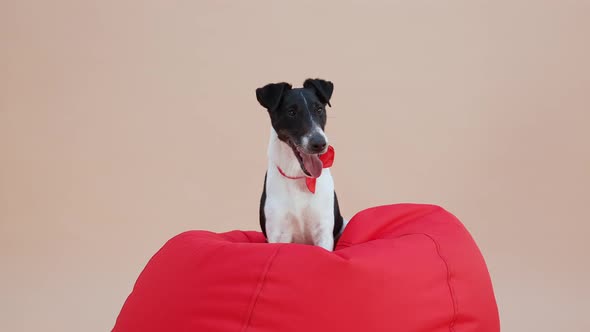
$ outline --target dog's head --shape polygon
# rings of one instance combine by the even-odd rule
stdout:
[[[304,173],[314,177],[321,172],[321,162],[318,166],[319,159],[318,155],[327,151],[328,141],[324,131],[326,124],[326,106],[330,106],[330,99],[334,88],[332,82],[320,79],[306,79],[302,88],[293,88],[289,83],[273,83],[257,89],[256,94],[259,103],[266,108],[270,116],[272,126],[280,139],[291,147],[301,166]]]

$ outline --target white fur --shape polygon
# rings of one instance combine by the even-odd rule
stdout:
[[[266,189],[266,199],[264,210],[266,221],[266,230],[269,243],[294,243],[307,244],[319,246],[332,252],[334,244],[333,230],[334,226],[334,183],[329,169],[324,168],[321,175],[316,181],[316,193],[312,193],[307,189],[304,178],[300,179],[289,179],[279,173],[277,166],[289,177],[305,177],[298,161],[289,145],[279,140],[275,131],[272,128],[268,150],[268,165]]]

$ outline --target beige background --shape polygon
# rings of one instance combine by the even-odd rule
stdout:
[[[137,276],[149,258],[169,237],[186,230],[258,229],[257,208],[263,177],[269,126],[267,115],[255,100],[254,89],[266,83],[285,80],[299,86],[306,77],[323,77],[336,83],[327,131],[338,154],[333,171],[343,211],[348,217],[368,206],[400,202],[438,203],[459,216],[473,234],[487,260],[499,301],[503,331],[590,331],[589,203],[590,171],[590,1],[296,1],[62,1],[1,0],[0,13],[0,331],[108,331]]]

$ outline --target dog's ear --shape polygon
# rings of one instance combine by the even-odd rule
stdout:
[[[280,82],[282,83],[274,83],[268,84],[263,87],[256,89],[256,96],[259,103],[269,111],[275,110],[278,106],[284,93],[293,87],[288,83]]]
[[[304,88],[308,88],[314,90],[316,94],[322,103],[327,104],[331,107],[330,101],[334,88],[333,82],[320,79],[306,79],[303,85]]]

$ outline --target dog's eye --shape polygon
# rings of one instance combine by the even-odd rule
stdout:
[[[287,114],[291,117],[295,117],[297,113],[295,109],[293,108],[291,108],[287,110]]]
[[[316,110],[316,112],[321,114],[324,110],[322,107],[318,107]]]

